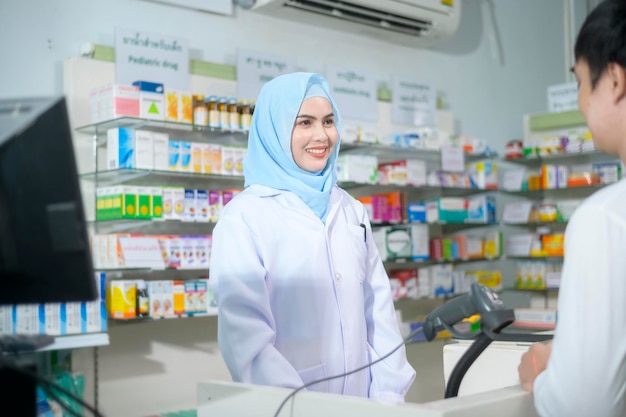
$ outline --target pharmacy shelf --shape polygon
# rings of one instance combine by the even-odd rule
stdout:
[[[423,194],[422,198],[427,198],[427,196],[445,195],[446,196],[461,196],[474,195],[484,193],[497,193],[498,189],[483,189],[463,187],[426,186],[401,185],[395,184],[373,184],[348,181],[339,181],[337,185],[350,192],[357,191],[361,194],[366,194],[383,193],[397,191],[410,192],[414,192]]]
[[[405,268],[408,267],[416,267],[436,265],[445,264],[453,264],[453,265],[474,263],[487,262],[492,262],[501,259],[499,256],[494,258],[480,258],[466,259],[444,260],[437,260],[433,259],[425,260],[405,260],[401,259],[393,260],[383,261],[384,264],[388,266],[396,266]]]
[[[409,148],[391,145],[387,145],[361,142],[355,143],[344,143],[341,144],[341,153],[348,154],[376,156],[379,163],[384,163],[408,158],[413,159],[418,159],[433,162],[439,162],[441,159],[441,150]],[[465,153],[465,162],[469,162],[493,158],[498,155],[492,154],[475,154]]]
[[[618,160],[615,156],[608,155],[599,151],[589,151],[591,152],[567,153],[563,153],[546,155],[520,158],[506,159],[502,159],[503,162],[507,162],[534,167],[546,164],[566,164],[586,163]]]
[[[208,188],[207,184],[211,184],[210,188],[218,190],[234,188],[243,188],[244,179],[243,176],[236,176],[192,173],[180,172],[123,168],[119,169],[85,173],[80,176],[82,180],[92,182],[99,187],[118,185],[159,186],[179,186],[191,188],[199,188],[203,189]]]
[[[606,186],[606,184],[597,184],[597,185],[574,187],[551,189],[527,190],[514,190],[516,191],[501,189],[499,191],[508,195],[524,197],[532,199],[540,199],[548,197],[553,198],[583,198],[588,196],[594,192]]]
[[[498,226],[498,223],[462,222],[437,222],[433,223],[409,222],[384,222],[380,223],[372,223],[372,228],[383,227],[405,226],[418,225],[422,224],[427,225],[432,228],[440,227],[443,234],[452,233],[459,231],[475,228]]]
[[[109,220],[93,221],[89,222],[90,227],[99,233],[105,234],[114,233],[139,232],[143,234],[163,234],[186,235],[210,235],[215,226],[216,222],[186,222],[178,220],[162,220],[160,221],[147,219],[145,220],[123,219],[118,219],[114,220]]]
[[[558,292],[559,288],[558,287],[552,288],[554,287],[548,288],[523,288],[511,287],[509,288],[505,288],[501,291],[514,292],[524,292],[537,293]]]
[[[55,342],[37,351],[46,351],[85,348],[109,345],[109,335],[106,333],[90,333],[88,334],[72,335],[55,337]]]
[[[186,314],[163,317],[152,317],[148,316],[144,317],[120,318],[108,318],[109,322],[121,324],[129,323],[128,324],[152,321],[183,319],[197,318],[204,317],[216,317],[218,314],[218,309],[216,307],[208,309],[206,313],[190,314]]]
[[[565,257],[561,256],[513,256],[505,255],[506,258],[512,260],[530,261],[535,260],[542,260],[559,261],[563,261]]]
[[[546,227],[565,227],[568,223],[568,221],[555,221],[553,222],[537,222],[517,223],[501,222],[501,226],[521,227],[525,228]]]
[[[75,129],[77,132],[92,135],[96,135],[104,133],[109,129],[114,128],[125,128],[144,129],[159,132],[167,133],[173,138],[184,135],[185,140],[201,142],[209,140],[214,143],[229,144],[243,146],[247,145],[247,132],[235,131],[218,129],[184,123],[165,121],[152,120],[132,117],[123,117],[101,122],[82,126]],[[99,138],[99,143],[106,142],[106,138]]]

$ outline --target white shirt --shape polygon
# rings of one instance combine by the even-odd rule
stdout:
[[[566,229],[565,246],[565,258],[558,304],[558,314],[551,356],[546,370],[539,375],[534,384],[534,401],[539,415],[543,417],[614,417],[626,415],[626,193],[626,179],[597,192],[583,202],[573,215]]]
[[[234,381],[295,388],[315,380],[351,371],[390,352],[402,342],[394,309],[388,278],[371,235],[369,220],[361,204],[338,187],[332,188],[330,208],[325,225],[296,194],[254,184],[247,188],[228,203],[214,231],[209,281],[218,301],[218,340],[221,351]],[[365,397],[402,401],[415,376],[415,372],[406,359],[405,350],[402,346],[391,356],[370,368],[351,375],[311,386],[309,390]]]

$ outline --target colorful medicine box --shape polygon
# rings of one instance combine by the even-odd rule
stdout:
[[[139,88],[140,114],[141,118],[157,120],[164,120],[165,116],[165,107],[164,88],[163,84],[144,81],[137,81],[132,84]]]

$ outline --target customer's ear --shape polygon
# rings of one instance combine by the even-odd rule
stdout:
[[[616,103],[626,99],[626,68],[616,62],[612,62],[608,64],[607,73],[611,81],[611,87],[613,98]]]

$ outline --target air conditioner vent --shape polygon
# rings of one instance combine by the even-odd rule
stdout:
[[[427,36],[432,26],[432,22],[427,20],[410,18],[369,8],[346,1],[320,0],[288,0],[283,2],[283,7],[297,9],[339,19],[345,21],[349,21],[377,28],[419,37],[423,37]]]

